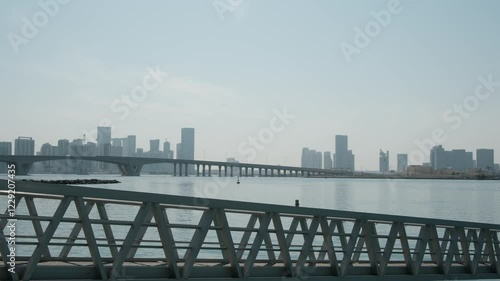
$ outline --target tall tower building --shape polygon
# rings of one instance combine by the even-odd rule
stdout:
[[[348,150],[348,136],[344,135],[335,135],[335,148],[334,163],[334,167],[337,169],[349,170],[354,171],[355,158],[353,152],[350,150]]]
[[[325,152],[324,153],[324,162],[323,160],[324,167],[322,168],[327,169],[332,169],[333,167],[333,162],[331,156],[331,152],[327,151]]]
[[[388,150],[385,154],[382,150],[380,150],[379,163],[379,169],[380,173],[385,173],[389,172],[389,152]]]
[[[193,128],[182,128],[181,131],[181,148],[182,154],[180,159],[194,160],[195,148],[195,129]],[[188,173],[193,174],[194,172],[194,165],[189,165],[188,168]]]
[[[19,138],[15,140],[15,155],[35,155],[35,144],[34,140],[30,137],[17,137]]]
[[[397,171],[400,172],[406,172],[408,164],[408,154],[398,154],[397,157]]]
[[[111,143],[111,127],[98,127],[97,141],[98,151],[98,156],[108,156],[110,155]]]
[[[487,170],[494,170],[494,150],[492,149],[477,149],[476,151],[477,167],[478,169]]]
[[[12,143],[10,142],[0,142],[0,155],[12,155]]]

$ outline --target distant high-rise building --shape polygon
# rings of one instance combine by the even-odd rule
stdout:
[[[12,143],[10,142],[0,142],[0,155],[12,155]]]
[[[302,149],[301,163],[301,167],[306,168],[312,168],[313,164],[313,154],[316,152],[312,150],[309,150],[309,148],[305,147]]]
[[[160,140],[158,139],[153,139],[155,140],[150,140],[150,152],[158,152],[160,151],[159,147],[160,149]]]
[[[333,167],[333,163],[331,155],[331,152],[327,151],[325,152],[324,153],[324,160],[323,158],[324,165],[324,169],[332,169]]]
[[[318,151],[313,154],[313,168],[320,169],[322,169],[322,159],[323,161],[322,153]]]
[[[348,149],[348,136],[344,135],[335,135],[335,144],[334,167],[337,169],[341,169],[354,171],[355,157],[352,151]]]
[[[408,164],[408,154],[398,154],[397,157],[397,171],[400,172],[406,172]]]
[[[163,145],[163,157],[169,159],[173,159],[174,155],[174,153],[171,149],[170,142],[166,141],[165,141]]]
[[[100,156],[110,156],[111,154],[111,127],[98,127],[97,138],[97,150],[98,148],[97,155]],[[109,171],[110,167],[109,163],[99,162],[98,165],[101,170]]]
[[[379,169],[380,173],[385,173],[389,172],[389,152],[388,150],[385,154],[382,150],[380,150],[379,163]]]
[[[184,159],[184,155],[182,149],[182,143],[178,143],[177,145],[176,143],[176,159]]]
[[[193,128],[182,128],[181,131],[181,150],[182,154],[180,159],[194,160],[195,150],[195,129]],[[188,165],[188,173],[193,175],[194,171],[194,165]]]
[[[57,155],[60,156],[65,156],[69,155],[69,147],[70,145],[69,140],[65,139],[62,139],[58,141],[57,152],[58,150]]]
[[[19,138],[15,140],[15,155],[35,155],[35,144],[34,140],[30,137],[17,137]]]
[[[477,149],[476,151],[477,167],[478,169],[487,170],[494,170],[494,150],[492,149]]]
[[[98,151],[98,156],[109,156],[110,154],[111,140],[111,127],[98,127],[97,141]]]
[[[124,153],[123,155],[127,157],[134,157],[136,153],[136,136],[134,135],[128,135],[124,143]]]
[[[472,152],[468,152],[462,149],[455,149],[451,151],[447,151],[440,145],[432,148],[430,154],[430,161],[431,167],[436,170],[441,169],[450,169],[459,171],[463,171],[474,168],[473,156]]]

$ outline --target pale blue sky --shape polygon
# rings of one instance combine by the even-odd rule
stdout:
[[[378,170],[378,149],[389,150],[391,154],[391,167],[396,168],[396,153],[409,153],[418,148],[413,142],[430,137],[433,128],[443,128],[449,137],[444,148],[464,148],[470,150],[483,147],[496,149],[496,162],[500,162],[500,134],[498,130],[500,99],[500,86],[455,130],[443,120],[443,113],[473,94],[479,84],[478,77],[492,75],[494,81],[500,81],[500,1],[401,1],[402,12],[392,16],[390,23],[348,63],[340,48],[342,42],[354,45],[355,27],[362,29],[374,19],[370,12],[385,9],[390,1],[244,1],[220,20],[212,1],[87,1],[73,0],[59,9],[27,44],[21,44],[15,52],[9,39],[10,32],[22,35],[23,17],[32,20],[34,14],[43,11],[38,1],[0,1],[0,74],[2,118],[0,125],[0,141],[12,141],[19,136],[34,136],[38,149],[45,141],[54,144],[61,138],[74,139],[95,128],[101,119],[110,118],[115,126],[113,138],[133,134],[138,135],[138,146],[149,150],[148,139],[167,139],[175,144],[180,141],[180,127],[196,127],[196,158],[221,160],[232,155],[244,162],[246,157],[237,151],[238,145],[268,126],[274,110],[285,108],[296,116],[256,157],[252,162],[299,165],[301,149],[305,146],[322,151],[334,149],[334,134],[347,134],[356,158],[356,169]],[[148,93],[148,97],[123,120],[111,108],[112,102],[141,84],[147,67],[157,67],[170,74],[158,88]]]

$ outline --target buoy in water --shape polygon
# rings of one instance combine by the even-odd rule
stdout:
[[[238,177],[237,182],[237,184],[240,184],[240,181]]]

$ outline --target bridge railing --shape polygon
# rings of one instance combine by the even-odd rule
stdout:
[[[460,278],[500,278],[500,264],[499,225],[328,210],[144,193],[70,186],[58,186],[36,183],[24,182],[18,184],[16,194],[15,273],[9,272],[11,251],[8,241],[12,221],[7,212],[0,216],[0,253],[4,265],[0,269],[0,280],[27,280],[69,278],[73,279],[166,278],[178,279],[213,278],[275,278],[270,280],[285,280],[289,278],[313,279],[330,276],[360,278],[383,276],[401,280],[422,277],[429,279]],[[0,181],[0,207],[6,209],[8,200],[5,181]]]

